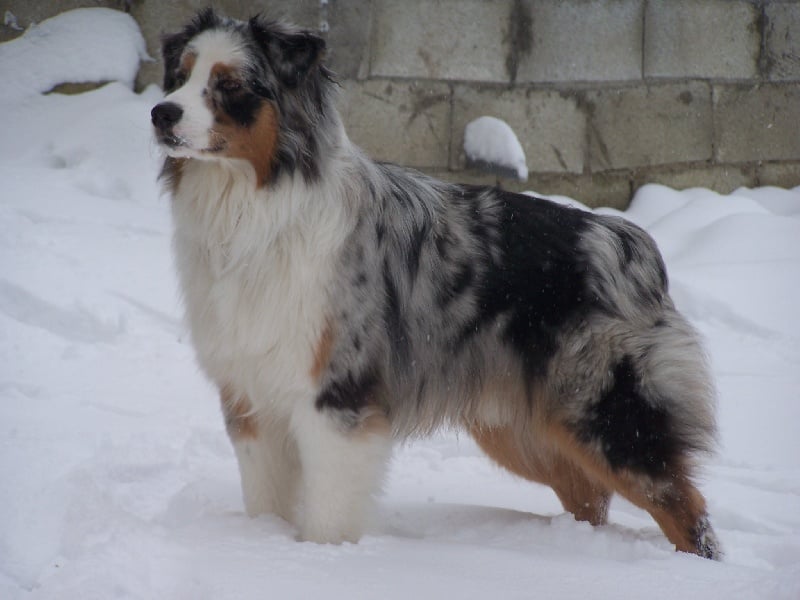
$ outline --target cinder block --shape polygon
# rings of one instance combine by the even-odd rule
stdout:
[[[586,115],[579,107],[577,97],[552,91],[546,91],[485,87],[475,87],[461,84],[454,87],[452,138],[450,164],[452,169],[463,169],[466,161],[463,149],[464,129],[469,122],[484,115],[496,117],[506,121],[516,134],[524,150],[529,171],[568,173],[582,173],[584,166],[586,131]]]
[[[329,0],[326,5],[321,6],[321,26],[326,26],[325,36],[328,43],[329,55],[328,64],[338,77],[345,79],[364,78],[368,76],[369,64],[369,47],[371,35],[372,11],[373,0]]]
[[[644,71],[645,77],[691,77],[743,79],[756,77],[758,73],[757,65],[760,47],[759,11],[754,2],[746,0],[660,0],[647,2],[645,17]]]
[[[584,175],[557,176],[545,174],[533,174],[530,178],[527,189],[539,194],[565,196],[577,200],[590,208],[609,207],[624,210],[629,206],[632,195],[632,188],[629,174],[624,172]]]
[[[684,83],[593,91],[586,94],[590,113],[590,165],[592,171],[711,160],[712,156],[713,125],[710,86],[701,82]]]
[[[589,2],[582,0],[566,0],[559,2],[548,0],[533,0],[525,4],[526,16],[529,20],[528,39],[516,41],[520,54],[516,81],[521,82],[601,81],[641,79],[642,74],[642,45],[643,3],[639,0],[604,0]],[[518,35],[524,35],[524,26]]]
[[[714,87],[714,104],[717,162],[744,162],[766,160],[800,160],[800,136],[797,131],[800,120],[800,87],[795,85],[767,84],[760,86],[719,85]]]
[[[351,139],[374,159],[399,163],[404,165],[446,168],[448,162],[450,109],[451,94],[449,84],[437,82],[405,82],[381,80],[344,81],[344,93],[340,103],[345,126]]]
[[[610,207],[622,210],[627,208],[632,198],[630,176],[626,173],[608,173],[593,175],[547,174],[531,172],[528,181],[522,182],[516,179],[504,179],[471,170],[459,171],[444,171],[423,169],[433,176],[450,182],[478,185],[498,186],[503,189],[515,192],[529,192],[539,195],[557,195],[572,198],[590,207]]]
[[[372,43],[371,74],[376,76],[404,77],[430,79],[495,81],[508,81],[509,28],[512,0],[440,0],[433,2],[426,0],[375,0]]]
[[[764,163],[758,166],[757,172],[758,176],[758,185],[763,186],[775,186],[790,189],[800,186],[800,160],[793,162],[771,163]]]
[[[791,2],[789,3],[772,3],[765,6],[766,22],[765,34],[766,44],[766,70],[770,80],[800,80],[800,3]]]
[[[758,181],[754,167],[750,166],[718,165],[711,166],[703,165],[694,165],[696,166],[646,169],[636,172],[633,180],[635,189],[649,183],[658,183],[679,190],[697,187],[709,188],[723,194],[728,194],[740,187],[755,187]]]

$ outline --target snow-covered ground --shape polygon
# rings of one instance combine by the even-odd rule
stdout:
[[[620,499],[611,504],[610,524],[595,530],[563,513],[552,491],[518,480],[494,467],[467,437],[448,433],[398,449],[374,525],[359,545],[325,546],[295,542],[293,528],[276,518],[249,519],[243,514],[235,459],[225,434],[215,392],[197,371],[184,328],[171,264],[169,207],[155,184],[160,159],[149,133],[149,109],[161,96],[157,87],[138,95],[119,82],[80,96],[39,96],[41,81],[0,100],[0,480],[0,598],[108,599],[385,598],[609,598],[798,599],[800,588],[800,190],[743,189],[724,197],[705,190],[675,191],[655,185],[641,189],[626,216],[653,233],[665,255],[677,304],[706,337],[719,389],[720,453],[708,463],[701,485],[727,556],[721,564],[674,552],[650,517]],[[28,67],[23,53],[9,63],[0,45],[0,69],[6,81]],[[120,21],[118,39],[135,56],[136,44]],[[128,67],[120,66],[115,79],[126,80]],[[92,43],[91,26],[80,43]]]

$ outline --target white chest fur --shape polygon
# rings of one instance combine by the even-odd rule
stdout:
[[[247,393],[254,405],[279,403],[314,390],[310,372],[314,349],[325,325],[333,267],[348,231],[343,208],[322,190],[311,189],[301,181],[285,179],[277,186],[258,190],[248,167],[237,163],[206,163],[193,161],[186,164],[173,203],[174,247],[192,338],[201,367],[219,385],[233,384]]]

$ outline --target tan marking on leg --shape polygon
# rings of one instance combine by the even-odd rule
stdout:
[[[594,526],[606,523],[610,492],[601,484],[590,480],[580,467],[560,454],[554,449],[549,447],[542,441],[520,439],[520,434],[513,431],[511,427],[491,428],[473,428],[469,432],[487,455],[500,465],[515,474],[529,480],[551,486],[561,502],[565,510],[572,513],[577,520],[587,521]],[[537,435],[532,431],[531,436]]]
[[[310,375],[314,381],[318,381],[329,364],[335,338],[333,332],[332,328],[328,322],[323,330],[316,345],[313,356],[313,362],[310,371]]]
[[[256,418],[252,411],[252,405],[249,400],[245,395],[237,393],[231,386],[227,385],[221,388],[220,393],[221,404],[227,430],[230,437],[235,440],[250,438],[254,439],[258,437],[258,423]]]
[[[702,495],[691,482],[684,465],[679,465],[667,481],[661,482],[643,475],[624,470],[613,471],[605,460],[577,441],[571,433],[561,426],[553,426],[550,431],[554,439],[558,441],[558,449],[586,470],[592,477],[601,481],[604,486],[617,492],[634,504],[650,513],[661,528],[667,538],[675,545],[677,550],[697,554],[701,554],[695,530],[706,514],[705,500]]]
[[[549,484],[549,466],[544,463],[542,456],[532,453],[523,453],[517,442],[512,427],[472,427],[469,432],[485,453],[499,465],[507,469],[516,475],[538,483]]]

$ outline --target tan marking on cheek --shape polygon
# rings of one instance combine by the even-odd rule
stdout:
[[[269,181],[277,148],[278,128],[277,110],[270,103],[264,102],[253,124],[249,127],[233,127],[231,133],[227,138],[228,144],[228,156],[246,160],[251,163],[255,171],[257,180],[257,186],[262,187]]]
[[[238,78],[238,70],[233,66],[223,63],[215,63],[212,67],[210,71],[209,84],[213,79],[224,78],[231,78],[235,79]]]
[[[185,74],[185,78],[188,79],[195,65],[196,61],[196,54],[193,52],[189,52],[183,55],[181,60],[180,67],[181,71]]]
[[[332,327],[327,323],[316,345],[313,356],[313,362],[310,370],[310,374],[313,380],[318,381],[322,375],[325,369],[329,364],[334,341],[334,336]]]
[[[252,405],[248,398],[243,394],[239,394],[230,386],[226,385],[221,388],[220,393],[220,397],[222,409],[225,420],[226,428],[231,439],[236,440],[249,438],[254,439],[258,437],[258,423],[256,418],[252,411]]]

